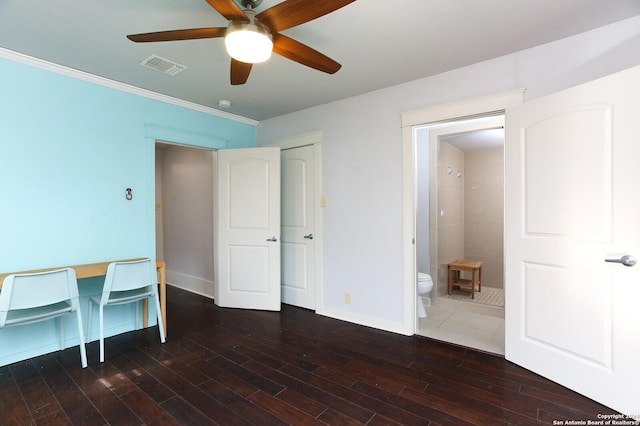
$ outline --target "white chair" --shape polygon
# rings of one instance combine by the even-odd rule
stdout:
[[[157,287],[157,274],[155,263],[148,259],[124,262],[114,262],[109,264],[105,279],[102,295],[93,296],[89,299],[88,320],[87,332],[90,340],[92,314],[93,304],[99,305],[100,345],[100,362],[104,362],[104,307],[108,305],[116,305],[139,302],[145,299],[153,299],[155,303],[158,324],[161,342],[165,343],[165,335],[160,306]],[[136,324],[139,317],[139,303],[136,303]]]
[[[77,317],[79,342],[82,367],[87,367],[87,360],[81,314],[79,304],[79,297],[75,269],[65,268],[45,272],[13,274],[6,277],[0,292],[0,328],[33,323],[57,318],[60,324],[61,344],[61,350],[65,348],[63,320],[64,315],[75,312]]]

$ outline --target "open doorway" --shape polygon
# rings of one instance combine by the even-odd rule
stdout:
[[[434,285],[427,294],[418,282],[418,289],[416,334],[504,355],[504,262],[503,258],[504,220],[504,115],[494,116],[415,127],[416,185],[416,264],[419,280],[428,274]],[[472,299],[470,289],[463,286],[449,287],[449,264],[460,260],[476,262],[481,268],[481,280]],[[470,273],[462,272],[464,278],[471,279]]]
[[[209,149],[190,147],[157,141],[155,149],[155,172],[156,256],[158,260],[164,260],[167,266],[167,283],[175,286],[213,299],[214,291],[213,245],[214,241],[214,199],[216,151]]]

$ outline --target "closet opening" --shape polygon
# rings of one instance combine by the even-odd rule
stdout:
[[[160,141],[155,141],[155,207],[156,229],[156,256],[158,260],[164,260],[167,266],[166,278],[168,284],[213,299],[214,295],[214,194],[216,170],[216,150],[193,147]]]

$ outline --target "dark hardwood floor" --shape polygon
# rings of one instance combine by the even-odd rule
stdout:
[[[98,342],[88,343],[89,368],[81,369],[77,347],[39,357],[0,368],[0,425],[44,424],[49,425],[265,425],[269,424],[392,425],[400,424],[479,425],[520,425],[553,424],[553,420],[596,420],[598,413],[612,413],[607,408],[506,361],[502,358],[416,336],[406,337],[323,317],[306,310],[284,305],[281,313],[216,308],[211,300],[171,287],[168,294],[168,338],[166,344],[160,344],[156,327],[124,334],[106,340],[106,363],[99,364]]]

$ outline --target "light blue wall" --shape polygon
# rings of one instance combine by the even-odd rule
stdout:
[[[5,272],[140,257],[155,258],[154,144],[156,139],[212,148],[255,147],[255,127],[249,124],[166,103],[0,58],[0,214],[0,272]],[[0,330],[0,365],[56,349],[57,334],[47,325]],[[99,292],[101,279],[79,280],[84,312],[88,294]],[[112,325],[115,333],[133,328],[133,308],[127,321]],[[133,201],[125,200],[125,188],[133,188]],[[68,336],[71,345],[78,338],[71,326]]]

